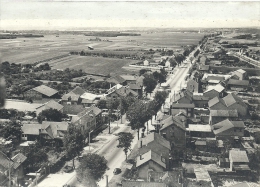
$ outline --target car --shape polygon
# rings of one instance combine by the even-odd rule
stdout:
[[[63,169],[64,172],[69,173],[73,171],[73,167],[71,166],[66,165]]]
[[[113,172],[115,176],[116,175],[118,174],[121,173],[121,169],[119,168],[115,168]]]

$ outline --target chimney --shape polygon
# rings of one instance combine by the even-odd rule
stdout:
[[[140,148],[142,148],[142,140],[141,138],[140,144]]]
[[[142,160],[143,159],[141,153],[140,156],[140,160]]]

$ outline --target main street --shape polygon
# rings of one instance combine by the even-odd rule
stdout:
[[[114,174],[113,173],[113,172],[115,168],[120,168],[121,165],[125,159],[125,155],[122,149],[117,148],[118,143],[116,134],[120,132],[131,132],[134,136],[134,140],[131,147],[132,149],[137,142],[137,133],[130,128],[127,124],[125,118],[123,124],[119,124],[115,123],[111,125],[119,125],[119,129],[114,132],[115,133],[109,135],[109,141],[107,142],[97,151],[95,153],[105,157],[108,162],[109,171],[108,169],[104,174],[104,178],[99,181],[98,184],[101,187],[106,187],[106,174],[108,177],[108,183],[112,178]],[[175,91],[176,92],[180,90],[183,85],[185,81],[185,77],[186,77],[190,67],[191,67],[191,62],[189,61],[189,57],[193,56],[194,52],[199,48],[196,48],[183,63],[181,67],[180,66],[175,68],[175,73],[171,75],[169,75],[167,82],[170,85],[171,91],[165,103],[170,103],[170,99],[173,95]],[[77,181],[76,175],[74,171],[74,175],[68,180],[65,180],[64,185],[67,184],[71,186],[81,186]],[[151,125],[151,121],[150,120],[149,125]],[[156,92],[157,88],[155,91]]]

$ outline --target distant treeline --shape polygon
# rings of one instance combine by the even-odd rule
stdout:
[[[10,39],[19,38],[17,37],[21,38],[26,37],[26,38],[31,37],[44,37],[44,35],[32,34],[1,34],[0,37],[0,39]]]
[[[141,36],[141,34],[131,33],[125,33],[113,31],[105,31],[101,32],[92,32],[86,33],[83,35],[87,36],[91,36],[106,37],[110,37],[125,36]]]

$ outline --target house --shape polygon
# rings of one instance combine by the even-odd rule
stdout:
[[[192,99],[195,106],[196,107],[200,108],[204,108],[208,106],[209,97],[206,96],[205,97],[203,93],[193,93]]]
[[[42,124],[36,123],[24,123],[22,126],[22,138],[20,139],[27,141],[34,141],[39,139],[42,138],[46,141],[46,143],[51,140],[55,140],[55,143],[62,145],[62,140],[64,136],[67,132],[68,126],[69,124],[66,122],[57,122],[47,121],[43,121]]]
[[[63,95],[61,99],[63,101],[61,101],[63,105],[67,104],[69,105],[73,105],[80,104],[81,101],[80,96],[84,94],[85,92],[86,91],[82,89],[82,88],[78,86],[76,87],[68,93]]]
[[[223,97],[223,96],[225,89],[221,84],[219,84],[212,86],[208,86],[208,88],[205,92],[204,90],[203,96],[207,97],[208,99],[209,97],[209,100],[213,99],[215,97],[221,97],[219,98]]]
[[[215,136],[214,135],[212,131],[212,129],[210,125],[194,124],[190,124],[189,124],[187,129],[186,127],[186,134],[187,138],[192,138],[190,137],[197,138],[208,138],[206,137],[210,138]]]
[[[71,122],[72,124],[76,126],[82,130],[82,133],[87,133],[94,129],[100,125],[101,125],[102,121],[102,111],[98,108],[94,106],[91,107],[86,109],[77,114],[77,116],[73,116]]]
[[[40,86],[33,88],[29,90],[24,93],[24,97],[27,98],[35,100],[42,100],[44,98],[59,98],[58,91],[54,89],[44,85],[40,85]]]
[[[237,121],[238,119],[238,114],[237,110],[210,110],[210,113],[209,122],[212,126],[213,125],[222,121],[226,119],[230,119],[232,121]]]
[[[139,154],[143,154],[146,153],[151,150],[157,154],[164,156],[165,162],[164,161],[166,169],[167,168],[169,168],[169,155],[171,148],[170,142],[157,133],[153,133],[149,134],[145,137],[140,139],[138,142]]]
[[[122,183],[122,187],[167,187],[167,185],[163,183],[159,182],[153,182],[139,181],[135,181],[123,180]]]
[[[186,91],[177,93],[174,92],[174,93],[171,99],[172,102],[178,104],[191,104],[192,102],[192,92],[191,92],[187,90]]]
[[[150,64],[148,60],[144,60],[143,65],[145,66],[149,66]]]
[[[205,83],[209,85],[214,85],[219,84],[219,83],[224,81],[230,78],[231,76],[231,75],[215,74],[204,73],[204,74],[201,80],[202,83]]]
[[[200,64],[197,68],[198,71],[204,73],[205,73],[209,72],[209,65],[206,65]]]
[[[137,79],[137,76],[133,75],[129,75],[125,74],[127,75],[120,75],[120,77],[124,79],[127,85],[128,84],[135,84]]]
[[[138,97],[138,93],[132,90],[128,87],[127,86],[123,86],[119,88],[114,90],[104,96],[108,99],[113,99],[115,100],[121,97],[131,96],[136,97]]]
[[[240,170],[248,171],[250,170],[249,165],[248,167],[249,161],[246,151],[245,151],[238,149],[231,149],[229,152],[230,169],[230,171],[242,171]]]
[[[198,93],[199,89],[199,83],[196,81],[192,79],[193,80],[189,80],[187,83],[187,88],[186,89],[192,93],[195,93],[193,92]]]
[[[243,80],[229,79],[228,83],[227,84],[227,85],[230,90],[237,91],[246,91],[248,89],[249,85],[249,81],[247,80]]]
[[[165,119],[160,122],[161,127],[160,129],[160,133],[164,138],[170,142],[172,148],[177,148],[182,149],[186,147],[186,136],[185,138],[186,130],[186,126],[187,118],[184,116],[167,116],[169,117]]]
[[[220,122],[213,125],[213,131],[215,135],[218,139],[227,139],[237,137],[243,137],[244,135],[244,130],[245,126],[243,121],[231,121],[228,119],[225,120]]]
[[[200,64],[207,65],[209,61],[207,57],[205,56],[201,56],[199,60]]]
[[[139,94],[137,95],[141,98],[143,94],[143,86],[142,86],[138,84],[130,84],[128,85],[130,89]]]
[[[174,109],[179,109],[182,113],[183,111],[185,115],[189,117],[192,117],[193,115],[193,111],[195,107],[194,103],[173,103],[171,106],[171,110]]]
[[[63,110],[64,106],[53,100],[48,101],[47,103],[45,103],[42,105],[36,108],[36,115],[38,116],[40,112],[42,112],[44,110],[51,109],[55,109],[63,113]]]
[[[74,116],[75,116],[79,113],[85,109],[86,108],[82,105],[69,105],[65,104],[63,109],[63,113],[68,115],[70,118],[70,119]]]
[[[81,104],[85,107],[89,107],[98,103],[98,102],[103,96],[104,95],[99,95],[85,92],[85,93],[80,96],[81,102]]]
[[[139,179],[147,180],[147,172],[148,170],[152,170],[158,172],[162,172],[166,170],[167,168],[166,163],[166,159],[162,154],[158,154],[151,150],[147,152],[136,157],[136,161],[137,175]]]
[[[247,72],[246,71],[242,69],[239,69],[233,72],[231,72],[231,75],[237,77],[238,80],[244,80],[247,76]]]
[[[118,76],[112,77],[106,80],[108,82],[113,83],[117,85],[117,84],[124,85],[124,86],[127,85],[125,78],[124,80],[120,75],[116,75]]]
[[[242,99],[233,93],[231,93],[229,94],[223,98],[220,98],[222,99],[216,97],[211,100],[208,103],[208,107],[209,105],[210,110],[237,110],[238,114],[243,117],[247,116],[248,112],[248,108],[246,104],[244,103]]]
[[[152,170],[148,170],[147,173],[148,173],[147,176],[148,177],[147,181],[150,182],[158,182],[166,184],[167,186],[171,186],[173,183],[175,187],[182,187],[183,185],[183,173],[182,169],[173,169],[173,171],[161,172],[157,172]]]
[[[12,181],[13,185],[18,186],[23,178],[24,178],[24,162],[26,161],[27,157],[21,153],[16,154],[16,155],[11,158],[8,158],[4,153],[0,151],[0,177],[1,185],[7,185],[9,176],[9,170],[12,177],[11,178],[11,183]],[[1,182],[6,182],[4,183]]]

